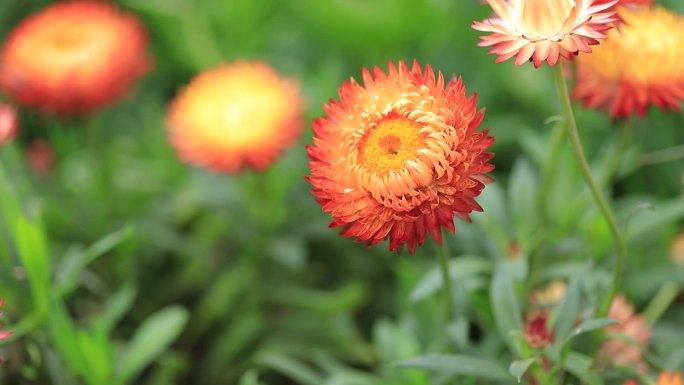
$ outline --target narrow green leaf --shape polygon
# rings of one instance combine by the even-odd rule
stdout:
[[[82,271],[91,263],[99,257],[105,254],[113,249],[126,239],[133,234],[132,226],[126,226],[121,229],[107,235],[97,241],[83,252],[79,253],[74,253],[62,263],[55,276],[57,293],[62,296],[72,291],[77,285],[78,278]]]
[[[516,354],[521,352],[520,341],[512,335],[522,330],[522,319],[520,306],[516,294],[514,283],[511,274],[505,268],[499,267],[494,276],[491,283],[490,293],[493,310],[497,326],[502,337]]]
[[[474,377],[498,381],[507,381],[511,378],[506,370],[494,363],[481,359],[473,357],[461,355],[430,355],[406,360],[397,363],[399,367],[413,368],[458,376]]]
[[[509,373],[517,379],[518,383],[520,383],[523,375],[528,369],[531,365],[537,361],[537,357],[533,357],[525,360],[517,360],[512,362],[509,368]]]
[[[459,281],[477,275],[491,272],[493,268],[492,263],[482,257],[474,256],[461,256],[450,261],[449,266],[449,276],[452,281]],[[422,300],[438,292],[441,288],[443,284],[441,273],[438,267],[434,267],[425,274],[411,292],[409,296],[409,300],[414,303]]]
[[[164,352],[181,333],[189,317],[188,313],[185,309],[178,306],[170,306],[155,313],[145,320],[136,332],[124,352],[123,352],[121,364],[118,371],[117,384],[123,384],[128,383],[138,375],[141,371],[155,360],[160,354]]]
[[[268,351],[263,351],[258,354],[256,360],[259,364],[277,371],[289,377],[302,385],[319,385],[324,382],[321,375],[301,362],[278,352]]]
[[[250,370],[244,374],[241,378],[238,385],[259,385],[258,374],[255,370]]]
[[[627,241],[639,241],[648,233],[656,230],[669,223],[675,222],[684,218],[684,200],[678,199],[674,199],[670,201],[655,203],[652,211],[640,211],[631,218],[628,224]]]
[[[105,304],[103,312],[99,318],[103,327],[107,332],[111,331],[118,321],[125,315],[132,305],[136,295],[136,288],[130,283],[123,286],[112,295],[109,298]]]
[[[578,279],[572,279],[569,285],[563,300],[554,310],[551,316],[549,324],[554,329],[554,335],[558,337],[558,341],[565,341],[570,334],[574,324],[578,318],[581,307],[581,293]]]
[[[590,368],[592,367],[593,361],[590,357],[573,351],[570,351],[567,355],[567,357],[563,364],[564,368],[574,375],[583,380],[583,382],[588,382],[589,376],[591,372]]]
[[[617,321],[609,318],[602,318],[598,319],[592,319],[582,322],[573,332],[571,336],[569,336],[567,340],[571,339],[578,335],[599,329],[602,329],[608,326],[615,325],[619,323]]]

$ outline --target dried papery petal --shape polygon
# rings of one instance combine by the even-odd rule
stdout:
[[[476,97],[467,97],[461,79],[453,78],[447,83],[441,73],[435,73],[429,65],[423,70],[415,61],[411,70],[404,62],[390,63],[388,73],[378,68],[363,71],[363,86],[352,79],[339,89],[340,99],[324,106],[326,115],[315,120],[313,144],[307,148],[310,160],[312,192],[324,210],[333,217],[330,227],[342,227],[342,235],[355,237],[357,241],[372,245],[389,238],[391,250],[401,250],[406,244],[412,254],[429,233],[437,243],[442,243],[442,228],[454,233],[454,217],[469,220],[470,212],[483,210],[474,200],[491,179],[486,174],[494,168],[489,162],[493,154],[486,152],[494,139],[488,136],[488,130],[477,132],[484,113],[476,109]]]

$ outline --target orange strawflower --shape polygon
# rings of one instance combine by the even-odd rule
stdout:
[[[609,31],[609,38],[590,55],[582,56],[577,63],[577,78],[573,96],[582,100],[587,107],[601,108],[608,107],[612,118],[627,117],[634,113],[644,117],[650,103],[664,110],[680,111],[680,102],[684,98],[684,20],[682,16],[660,7],[636,10],[624,8],[619,12],[626,24],[617,31]]]
[[[134,15],[120,11],[113,3],[101,1],[89,1],[78,0],[56,2],[39,12],[25,19],[11,32],[0,54],[0,88],[20,103],[51,113],[62,115],[70,115],[90,112],[111,102],[123,94],[135,80],[149,69],[150,61],[146,53],[147,37],[144,27]]]
[[[549,316],[549,311],[535,316],[527,322],[524,332],[525,339],[529,346],[535,349],[539,349],[549,345],[553,342],[553,334],[552,330],[548,328],[547,324]]]
[[[0,102],[0,147],[9,142],[13,140],[16,136],[18,132],[18,122],[17,111],[13,106]]]
[[[424,242],[427,232],[438,243],[442,242],[442,227],[453,233],[455,229],[453,221],[455,216],[468,221],[470,212],[483,210],[474,200],[491,178],[485,175],[495,167],[487,162],[494,156],[486,151],[495,139],[488,136],[488,130],[476,132],[485,112],[476,109],[476,96],[468,97],[461,79],[452,78],[446,85],[442,72],[435,73],[429,65],[423,71],[416,61],[410,70],[404,61],[400,61],[397,66],[390,62],[388,74],[376,67],[373,72],[363,69],[363,86],[352,79],[339,89],[340,101],[331,100],[329,105],[324,105],[326,116],[316,119],[313,125],[314,145],[306,147],[310,158],[312,192],[325,211],[333,217],[330,227],[344,227],[341,234],[372,245],[389,238],[391,250],[401,250],[406,243],[411,253]]]
[[[473,24],[474,29],[492,34],[482,37],[479,46],[491,47],[489,53],[498,55],[497,63],[516,57],[515,62],[517,66],[531,60],[537,69],[545,61],[552,66],[556,65],[560,57],[570,60],[580,52],[591,52],[590,45],[600,44],[598,40],[606,37],[604,32],[611,28],[611,24],[616,21],[615,10],[610,10],[618,1],[611,0],[598,4],[593,0],[487,0],[496,15],[493,17]]]
[[[304,106],[297,81],[281,77],[268,63],[241,61],[233,64],[225,64],[197,75],[179,94],[171,104],[167,116],[167,124],[170,134],[170,141],[177,150],[181,159],[188,163],[209,168],[216,171],[235,172],[247,166],[260,171],[270,166],[284,150],[295,142],[303,129],[302,117]]]
[[[615,365],[633,367],[644,373],[648,371],[648,366],[643,360],[642,355],[642,351],[647,346],[651,336],[652,330],[643,315],[635,313],[634,307],[627,301],[624,295],[617,295],[613,300],[609,312],[608,317],[618,321],[617,325],[609,326],[606,330],[614,334],[619,334],[624,338],[613,337],[607,336],[599,350],[599,355],[603,361],[607,361]]]

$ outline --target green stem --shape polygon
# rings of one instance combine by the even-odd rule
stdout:
[[[582,146],[566,82],[562,72],[562,67],[558,65],[554,67],[554,75],[560,99],[563,116],[565,120],[568,134],[571,141],[573,150],[580,166],[583,177],[608,224],[616,249],[614,273],[612,284],[607,296],[605,296],[597,313],[597,317],[605,317],[607,314],[613,299],[620,287],[625,253],[625,245],[621,235],[614,215],[611,209],[607,203],[592,174],[591,169],[586,159]]]
[[[453,291],[452,290],[449,265],[450,256],[447,239],[443,239],[441,246],[438,249],[438,253],[440,264],[440,269],[442,274],[443,286],[443,292],[445,304],[445,314],[447,323],[453,321],[454,313],[452,295]]]

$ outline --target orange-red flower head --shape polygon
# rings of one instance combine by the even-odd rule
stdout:
[[[341,234],[371,245],[390,238],[390,250],[401,250],[406,243],[411,253],[424,242],[427,232],[439,244],[442,240],[442,227],[454,232],[454,216],[468,221],[470,212],[483,210],[474,200],[491,179],[485,174],[494,168],[489,162],[493,154],[485,152],[495,139],[488,136],[488,130],[476,132],[484,113],[476,109],[476,97],[468,97],[461,79],[453,79],[446,84],[441,72],[435,74],[429,65],[423,71],[416,61],[410,70],[404,61],[400,61],[397,66],[390,62],[388,74],[376,67],[373,71],[363,70],[363,86],[352,79],[339,89],[340,101],[331,100],[329,105],[324,105],[326,116],[316,119],[313,124],[314,144],[307,148],[310,160],[312,192],[325,211],[333,217],[330,227],[343,227]]]
[[[487,0],[496,15],[481,22],[474,22],[473,29],[492,33],[481,37],[480,46],[491,47],[490,53],[498,55],[497,63],[516,57],[514,65],[520,65],[531,60],[537,68],[545,61],[551,66],[556,65],[560,57],[570,60],[580,52],[591,52],[590,45],[600,44],[598,40],[606,37],[604,32],[611,28],[611,23],[617,20],[614,10],[610,10],[617,2],[617,0],[604,1],[598,5],[596,0]]]
[[[37,108],[45,112],[62,115],[70,115],[90,112],[111,102],[124,93],[135,80],[149,69],[150,61],[146,53],[147,37],[144,27],[133,15],[121,11],[112,3],[101,1],[73,0],[56,2],[24,20],[11,32],[0,54],[0,88],[20,103]]]
[[[176,148],[181,159],[188,163],[217,171],[237,172],[246,166],[261,171],[270,166],[284,150],[295,142],[303,129],[302,117],[304,106],[297,81],[281,77],[268,63],[240,61],[232,64],[225,64],[197,75],[179,94],[171,104],[167,116],[167,124],[172,145]]]
[[[627,117],[634,113],[644,117],[651,103],[664,110],[680,111],[680,103],[684,98],[684,21],[684,17],[660,7],[633,10],[625,8],[619,12],[625,23],[619,30],[608,31],[609,38],[590,55],[584,55],[577,61],[577,77],[573,96],[583,101],[586,106],[596,108],[608,108],[612,118]]]
[[[13,140],[16,136],[18,132],[18,122],[17,111],[13,106],[0,102],[0,147],[9,142]]]

